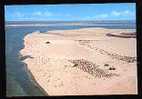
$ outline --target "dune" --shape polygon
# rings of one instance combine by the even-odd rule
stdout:
[[[109,33],[125,33],[131,32],[131,30],[125,29],[116,29],[94,28],[83,28],[85,29],[65,30],[61,30],[49,31],[45,33],[34,32],[25,36],[24,41],[25,47],[19,52],[25,57],[22,61],[26,63],[29,70],[30,70],[38,84],[51,96],[74,95],[102,95],[125,94],[137,94],[137,75],[136,42],[136,38],[127,38],[111,37],[106,35]]]

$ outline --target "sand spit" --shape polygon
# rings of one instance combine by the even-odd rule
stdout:
[[[136,45],[136,38],[129,38],[113,37],[105,35],[108,33],[118,33],[123,32],[121,33],[126,34],[133,31],[126,29],[115,29],[93,28],[84,28],[86,29],[66,30],[50,31],[47,33],[32,32],[34,33],[27,35],[24,39],[25,48],[20,51],[22,55],[21,60],[26,63],[29,70],[30,70],[38,84],[48,93],[48,95],[54,96],[67,95],[98,95],[121,94],[137,94],[137,80]]]

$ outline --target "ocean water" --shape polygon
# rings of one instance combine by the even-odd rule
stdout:
[[[61,30],[76,29],[83,28],[98,27],[114,29],[135,29],[136,27],[136,25],[134,21],[73,21],[69,22],[59,21],[39,22],[41,21],[36,22],[32,21],[27,22],[25,21],[12,21],[10,22],[6,22],[5,26],[6,38],[6,62],[7,80],[7,96],[25,96],[23,95],[32,96],[41,96],[48,95],[48,93],[45,93],[45,92],[36,82],[29,71],[27,70],[26,65],[26,64],[22,62],[19,58],[20,53],[18,52],[23,48],[24,48],[23,42],[25,42],[23,40],[26,35],[35,31],[46,32],[52,30]]]
[[[124,21],[120,20],[122,21],[44,21],[46,22],[42,21],[37,21],[39,22],[35,21],[16,21],[6,22],[6,26],[9,27],[9,26],[14,27],[21,27],[21,26],[25,27],[29,26],[27,27],[34,27],[32,26],[36,27],[34,26],[39,27],[39,26],[42,27],[40,26],[45,27],[56,27],[61,28],[61,27],[65,29],[66,28],[79,27],[83,28],[81,27],[97,27],[110,28],[123,29],[127,29],[125,28],[134,29],[136,26],[134,19],[133,21],[123,20]]]

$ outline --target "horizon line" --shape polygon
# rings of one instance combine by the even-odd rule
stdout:
[[[136,19],[131,19],[133,20],[5,20],[6,22],[9,21],[38,21],[36,22],[41,21],[45,21],[43,22],[48,21],[136,21]]]

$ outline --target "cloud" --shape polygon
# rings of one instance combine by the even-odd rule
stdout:
[[[52,16],[54,14],[48,11],[47,11],[43,13],[43,15],[48,16]]]
[[[97,17],[102,18],[106,18],[110,15],[106,14],[101,14]]]
[[[110,13],[115,16],[120,16],[122,13],[123,12],[113,11]]]
[[[48,11],[44,12],[38,11],[35,12],[34,13],[33,11],[32,16],[52,16],[54,14]]]
[[[100,19],[105,19],[109,17],[109,15],[105,13],[103,14],[99,14],[91,18]]]
[[[127,10],[123,12],[126,14],[130,14],[130,11]]]
[[[94,19],[101,20],[99,19],[103,20],[101,19],[106,19],[110,17],[112,17],[116,18],[122,16],[120,17],[124,16],[122,17],[126,16],[130,18],[131,17],[133,17],[134,13],[134,12],[129,10],[119,11],[114,11],[116,10],[112,11],[108,13],[103,13],[97,14],[93,16],[87,16],[83,18],[86,19]]]
[[[135,13],[131,11],[127,10],[126,9],[123,13],[126,15],[134,15]]]
[[[93,19],[91,20],[96,19],[105,19],[110,16],[107,14],[96,14],[98,15],[90,16],[86,16],[83,18],[81,19]]]
[[[118,16],[126,16],[133,15],[133,12],[128,10],[123,10],[125,11],[113,11],[112,10],[111,15]]]
[[[13,15],[13,17],[19,17],[17,18],[21,17],[24,17],[25,15],[23,13],[19,12],[15,12],[11,15]]]
[[[35,16],[41,16],[43,14],[41,12],[37,11],[38,12],[33,12],[32,15]]]
[[[103,13],[99,13],[97,14],[96,12],[96,15],[92,15],[94,14],[90,15],[82,16],[77,14],[75,15],[71,13],[55,13],[51,12],[46,9],[46,10],[43,11],[42,9],[42,11],[38,10],[36,12],[36,10],[31,13],[23,13],[19,11],[20,12],[16,11],[18,12],[14,11],[12,15],[11,13],[12,19],[25,20],[33,20],[31,19],[38,20],[42,20],[53,19],[57,18],[58,19],[63,19],[67,20],[65,19],[80,20],[92,20],[96,19],[99,20],[103,20],[107,19],[112,18],[116,19],[120,17],[121,19],[121,17],[124,18],[122,17],[134,18],[135,13],[133,11],[129,10],[118,11],[116,10],[110,11],[107,13],[108,12]]]

